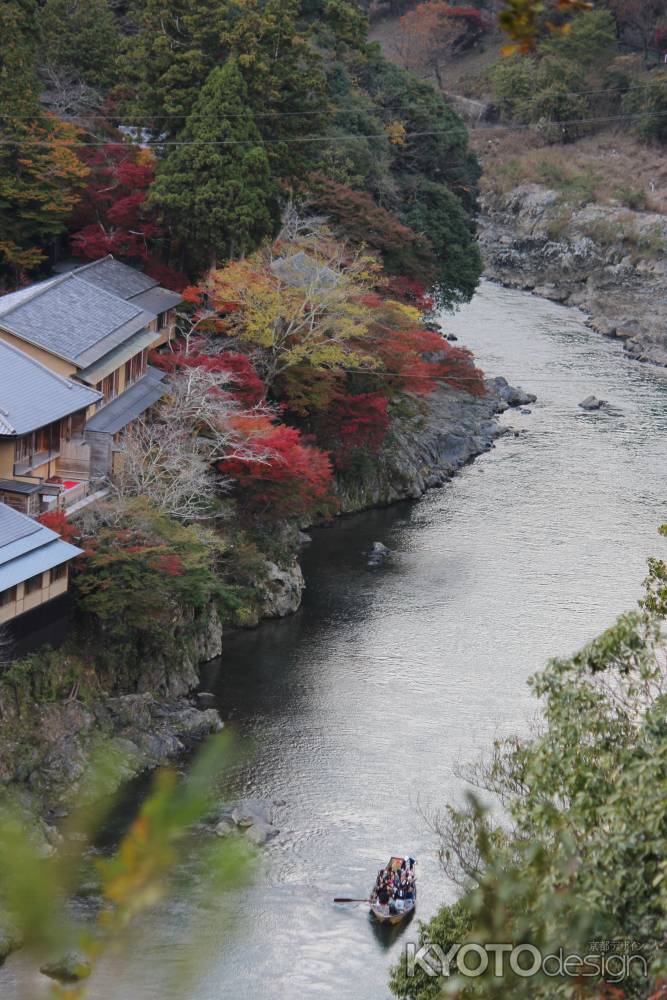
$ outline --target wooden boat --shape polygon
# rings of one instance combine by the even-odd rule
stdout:
[[[414,894],[412,899],[392,899],[387,905],[380,904],[377,899],[377,891],[374,887],[370,895],[370,912],[373,918],[380,923],[392,925],[399,924],[413,913],[416,907],[417,888],[415,879],[414,886]],[[386,868],[400,872],[409,860],[398,856],[392,856]]]

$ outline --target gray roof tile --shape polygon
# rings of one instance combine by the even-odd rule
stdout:
[[[111,256],[107,256],[91,263],[75,269],[74,273],[83,280],[112,293],[126,300],[147,290],[158,286],[158,282],[153,278],[140,271],[117,260]]]
[[[0,313],[0,326],[33,344],[76,364],[118,331],[131,327],[131,334],[154,317],[139,307],[85,281],[71,273],[61,277],[38,294]]]
[[[100,394],[76,381],[59,375],[22,351],[0,339],[0,435],[12,436],[24,434],[90,406],[100,398]]]
[[[58,537],[56,533],[46,528],[30,518],[5,504],[0,502],[0,563],[4,561],[6,548],[22,542],[22,551],[26,551],[40,543],[36,537],[26,541],[30,536],[36,536],[38,532],[47,531],[49,537],[45,537],[45,541],[50,541],[54,538]]]
[[[156,369],[149,367],[145,375],[133,385],[110,403],[98,411],[86,424],[86,430],[110,434],[115,434],[140,415],[165,394],[167,387],[160,380],[165,376]]]
[[[81,549],[62,540],[58,534],[5,504],[0,502],[0,592],[20,582],[72,559],[82,553]]]
[[[180,301],[180,296],[160,287],[153,278],[109,256],[23,289],[0,297],[0,327],[24,340],[68,361],[80,368],[88,367],[150,323],[156,315]]]

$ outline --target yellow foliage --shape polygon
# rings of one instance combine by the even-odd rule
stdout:
[[[362,344],[372,317],[362,298],[378,281],[381,268],[376,258],[364,252],[353,253],[324,227],[292,239],[279,238],[274,245],[243,260],[230,262],[226,267],[211,274],[205,290],[217,311],[225,316],[225,333],[262,350],[260,366],[266,384],[270,386],[276,377],[292,366],[307,364],[315,368],[358,367],[377,364],[363,350]]]
[[[396,120],[386,125],[385,130],[389,138],[390,144],[398,146],[405,146],[407,132],[405,126],[402,122]]]

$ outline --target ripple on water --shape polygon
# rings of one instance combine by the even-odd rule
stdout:
[[[602,629],[637,598],[648,555],[660,549],[655,527],[664,518],[667,462],[667,373],[628,360],[618,345],[587,330],[578,314],[525,294],[486,284],[471,305],[446,320],[446,326],[474,350],[483,368],[539,394],[530,416],[507,414],[502,420],[527,432],[498,440],[496,448],[424,500],[343,520],[317,536],[304,558],[308,584],[303,611],[292,619],[228,638],[223,664],[210,681],[249,755],[237,768],[232,794],[286,802],[275,811],[281,836],[269,846],[255,885],[233,897],[239,937],[221,931],[207,913],[197,932],[214,957],[187,994],[188,1000],[300,1000],[305,996],[386,1000],[388,968],[415,926],[394,940],[374,933],[364,908],[333,906],[333,895],[365,895],[378,865],[392,851],[409,851],[419,858],[419,916],[426,919],[451,892],[440,879],[432,843],[415,806],[461,797],[458,763],[476,757],[498,734],[529,729],[536,712],[525,681],[553,655],[569,653]],[[92,999],[184,1000],[171,978],[181,966],[189,912],[181,904],[155,916],[149,940],[125,967],[110,962],[91,991]],[[380,539],[397,553],[391,563],[370,573],[365,564],[369,543]],[[23,973],[20,956],[0,971],[0,993],[11,997]],[[619,414],[583,414],[577,403],[591,392],[610,401]]]

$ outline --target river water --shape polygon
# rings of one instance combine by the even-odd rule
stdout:
[[[510,411],[501,420],[520,433],[499,439],[494,450],[464,469],[450,484],[417,502],[351,517],[317,532],[304,558],[307,588],[303,607],[294,617],[228,638],[223,664],[210,668],[207,681],[247,755],[235,773],[233,794],[272,801],[281,835],[268,848],[254,885],[234,898],[239,933],[223,938],[214,920],[198,923],[196,934],[214,957],[189,987],[172,985],[181,967],[193,904],[173,903],[153,920],[140,952],[104,967],[90,996],[158,1000],[296,1000],[307,997],[386,1000],[388,971],[406,940],[416,939],[416,923],[388,937],[372,926],[364,907],[332,905],[333,895],[365,896],[377,868],[393,852],[410,852],[419,860],[419,916],[426,920],[451,893],[438,871],[433,842],[418,809],[461,798],[460,763],[476,758],[502,733],[526,731],[537,711],[525,681],[553,655],[570,653],[610,623],[638,597],[648,555],[667,548],[655,531],[667,514],[667,372],[627,360],[619,345],[589,331],[575,312],[522,293],[486,283],[469,306],[444,321],[490,375],[501,374],[539,395],[529,415]],[[392,562],[369,570],[365,552],[376,539],[396,551]],[[615,411],[586,414],[576,404],[591,392],[610,401]],[[22,975],[20,958],[8,962],[0,992],[8,997]]]

